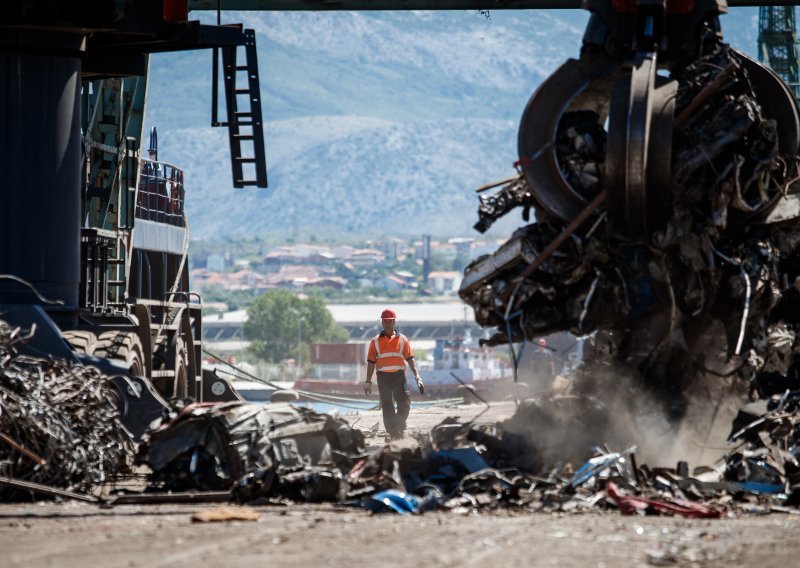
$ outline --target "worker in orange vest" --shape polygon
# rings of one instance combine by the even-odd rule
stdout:
[[[367,374],[364,387],[365,394],[371,395],[373,371],[377,370],[377,378],[378,390],[383,416],[384,427],[391,439],[399,439],[403,437],[410,408],[410,393],[407,387],[405,369],[407,363],[414,374],[419,393],[424,395],[424,385],[415,365],[414,355],[409,340],[395,329],[396,313],[389,308],[381,313],[381,323],[383,331],[370,341],[367,357]]]

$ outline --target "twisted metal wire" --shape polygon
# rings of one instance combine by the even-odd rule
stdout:
[[[96,369],[61,360],[21,355],[14,345],[31,338],[0,319],[0,435],[0,475],[74,491],[86,492],[114,478],[121,468],[132,462],[133,444],[130,436],[120,421],[113,388],[107,378]],[[0,488],[0,501],[14,499],[20,496],[17,490]]]

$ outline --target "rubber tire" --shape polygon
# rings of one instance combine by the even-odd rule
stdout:
[[[94,352],[95,356],[121,362],[126,366],[130,373],[136,376],[145,376],[145,368],[142,344],[137,334],[132,332],[117,331],[105,331],[99,335]]]
[[[74,351],[88,355],[92,355],[95,353],[97,338],[93,332],[80,330],[70,330],[62,332],[63,338],[71,345]]]

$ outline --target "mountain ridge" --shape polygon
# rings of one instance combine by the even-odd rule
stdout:
[[[533,90],[568,57],[577,57],[587,13],[578,10],[491,12],[491,20],[472,12],[315,12],[226,13],[226,21],[238,20],[257,31],[270,189],[232,189],[227,135],[223,129],[210,129],[211,55],[205,51],[152,56],[146,124],[159,126],[160,158],[186,170],[187,208],[193,236],[211,238],[262,235],[320,239],[351,234],[354,239],[378,238],[390,232],[399,236],[472,234],[478,202],[474,189],[482,184],[514,174],[517,122]],[[735,9],[721,21],[732,45],[755,51],[755,9]],[[492,228],[490,236],[506,236],[521,222],[517,214]]]

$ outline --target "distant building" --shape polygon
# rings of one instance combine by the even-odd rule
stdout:
[[[265,280],[270,286],[284,289],[295,290],[303,288],[308,281],[320,277],[316,267],[304,265],[293,265],[291,266],[285,266],[281,267],[279,272],[275,273],[270,273],[265,276]]]
[[[348,282],[345,278],[333,276],[321,276],[321,277],[310,279],[306,282],[306,286],[313,287],[327,288],[338,289],[342,289],[346,286]]]
[[[393,237],[384,242],[375,245],[376,249],[380,250],[384,253],[386,261],[394,263],[401,259],[405,256],[406,242],[405,240]]]
[[[299,277],[291,280],[291,287],[294,288],[304,288],[307,284],[309,281],[309,279],[305,277]]]
[[[283,266],[297,263],[296,262],[296,258],[289,254],[281,251],[272,251],[263,258],[262,264],[264,272],[269,274],[278,273]]]
[[[434,271],[429,274],[428,282],[434,293],[442,295],[453,295],[457,294],[463,275],[457,271]]]
[[[403,280],[408,284],[411,284],[416,281],[416,277],[412,272],[399,270],[392,273]]]
[[[247,291],[262,292],[271,287],[267,281],[265,276],[257,272],[249,270],[241,270],[233,273],[221,275],[223,277],[219,284],[222,289],[236,291]]]
[[[455,259],[457,253],[455,245],[451,243],[443,243],[436,241],[431,241],[430,248],[431,255],[435,255],[440,257],[447,261],[451,261]],[[423,253],[423,247],[421,241],[416,250],[416,259],[422,259]]]
[[[463,269],[469,262],[472,257],[471,254],[471,249],[474,239],[470,237],[466,238],[462,237],[452,238],[447,241],[455,247],[456,251],[456,255],[453,266],[454,269]]]
[[[308,262],[321,265],[332,265],[336,262],[337,258],[334,254],[330,252],[325,250],[321,250],[314,253],[308,257]]]
[[[418,286],[416,282],[410,282],[403,278],[394,274],[387,275],[381,281],[381,286],[388,291],[397,291],[417,288]]]
[[[330,249],[330,251],[337,259],[342,260],[349,258],[350,256],[356,249],[355,247],[347,245],[341,245],[339,246],[335,246]]]
[[[398,328],[418,346],[421,340],[450,339],[457,336],[474,338],[487,337],[490,331],[481,328],[475,323],[473,310],[458,301],[402,304],[383,301],[375,304],[327,304],[328,308],[336,322],[347,330],[350,336],[350,342],[368,341],[380,331],[380,312],[388,306],[398,311]],[[211,345],[210,349],[216,352],[216,342],[245,341],[241,328],[247,316],[245,309],[212,316],[203,322],[203,339]]]
[[[225,288],[229,275],[222,272],[213,272],[206,269],[196,269],[191,271],[190,272],[190,280],[194,289],[199,290],[213,288]]]
[[[470,252],[472,244],[474,241],[474,239],[470,237],[457,237],[448,239],[448,243],[454,245],[456,252],[456,256],[466,258],[470,258]]]
[[[383,264],[385,261],[385,255],[382,251],[375,249],[359,249],[354,251],[353,251],[347,260],[355,267],[362,266],[373,266]]]
[[[290,246],[279,246],[272,249],[263,257],[262,262],[264,271],[268,273],[275,273],[280,272],[283,267],[298,265],[312,265],[333,266],[339,257],[326,246],[322,245],[311,245],[299,244]]]

